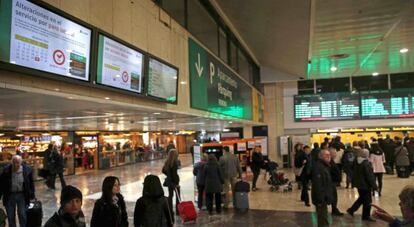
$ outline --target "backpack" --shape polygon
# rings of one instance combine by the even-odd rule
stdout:
[[[164,211],[164,205],[169,206],[165,197],[160,198],[162,199],[156,200],[144,199],[145,208],[143,226],[159,227],[163,227],[168,226],[167,219],[165,216]]]
[[[355,156],[353,152],[351,151],[352,152],[348,152],[344,153],[343,158],[342,156],[342,160],[343,164],[347,165],[351,165],[354,161],[355,160]]]

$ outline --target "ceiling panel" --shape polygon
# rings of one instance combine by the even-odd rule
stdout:
[[[140,108],[130,107],[114,104],[109,101],[95,102],[84,100],[27,92],[8,89],[0,89],[0,130],[20,130],[25,131],[36,130],[96,130],[121,131],[126,130],[149,131],[165,131],[194,130],[219,131],[229,126],[234,127],[242,126],[242,124],[235,121],[231,122],[227,120],[213,119],[188,115]]]

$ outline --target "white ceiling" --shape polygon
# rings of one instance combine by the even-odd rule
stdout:
[[[42,94],[8,89],[0,89],[0,130],[19,130],[26,131],[59,130],[97,130],[120,131],[134,130],[139,131],[167,131],[190,130],[199,131],[203,130],[210,131],[219,131],[227,127],[236,127],[242,125],[236,122],[229,123],[229,121],[219,120],[174,113],[127,107],[115,104],[105,100],[98,102]]]
[[[220,8],[227,16],[259,61],[262,69],[262,79],[267,82],[282,80],[295,80],[300,77],[309,78],[328,78],[369,75],[375,72],[382,74],[414,71],[414,0],[342,0],[338,1],[328,0],[264,0],[256,1],[224,0],[216,0]],[[343,59],[332,59],[330,56],[335,54],[346,54],[350,56]],[[400,55],[399,50],[404,47],[409,48],[410,52]],[[329,69],[334,65],[339,69],[333,72]],[[307,65],[309,59],[311,64]]]

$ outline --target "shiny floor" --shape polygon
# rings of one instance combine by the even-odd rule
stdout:
[[[215,215],[209,216],[205,211],[201,211],[198,218],[197,223],[187,223],[185,226],[254,226],[316,226],[316,215],[314,212],[314,207],[305,207],[300,200],[300,192],[296,189],[291,192],[271,192],[265,180],[263,174],[259,179],[258,184],[259,190],[255,192],[251,192],[249,196],[250,206],[251,209],[246,213],[241,214],[231,209],[222,213],[221,215]],[[113,175],[119,177],[122,185],[121,191],[125,198],[127,203],[130,225],[133,226],[133,213],[135,202],[142,194],[142,184],[144,177],[148,174],[152,174],[159,175],[163,182],[164,177],[161,173],[161,168],[163,164],[163,159],[146,163],[139,163],[107,170],[95,171],[75,176],[68,176],[66,179],[68,184],[74,185],[81,189],[84,196],[83,210],[89,223],[95,199],[100,198],[100,190],[102,181],[105,176]],[[398,201],[398,194],[402,187],[413,182],[412,178],[406,179],[400,179],[393,175],[386,175],[384,178],[384,187],[382,197],[374,197],[373,202],[381,206],[387,210],[393,215],[400,216]],[[56,184],[58,190],[54,191],[48,190],[42,182],[36,182],[36,192],[37,198],[43,202],[44,216],[44,223],[59,208],[60,186],[59,179]],[[183,167],[179,172],[181,179],[182,192],[184,200],[194,200],[194,186],[192,173],[191,156],[187,155],[182,155],[181,159]],[[387,226],[384,222],[368,223],[361,222],[360,218],[361,210],[359,210],[354,218],[346,215],[340,218],[334,217],[332,226]],[[338,191],[339,195],[339,208],[343,211],[350,207],[358,195],[355,189],[346,189],[342,186]],[[287,175],[292,179],[290,171],[287,171]],[[178,219],[177,226],[183,226]],[[247,175],[247,180],[251,177]]]

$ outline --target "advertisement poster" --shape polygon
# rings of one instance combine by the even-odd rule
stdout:
[[[246,151],[247,150],[246,147],[246,143],[244,142],[240,143],[237,143],[237,151],[240,151],[238,152],[242,151]]]
[[[141,93],[142,74],[143,64],[143,54],[109,38],[99,34],[98,68],[97,79],[98,83],[109,86],[125,90]]]
[[[169,102],[175,102],[177,98],[177,91],[178,71],[174,68],[162,63],[162,62],[155,60],[157,59],[150,58],[149,63],[149,67],[148,90],[148,95],[159,98],[163,99]]]
[[[82,80],[89,80],[90,47],[91,39],[91,30],[47,10],[28,1],[20,0],[11,0],[9,1],[2,1],[2,6],[0,10],[0,34],[0,60],[14,64],[34,69],[48,72]]]

